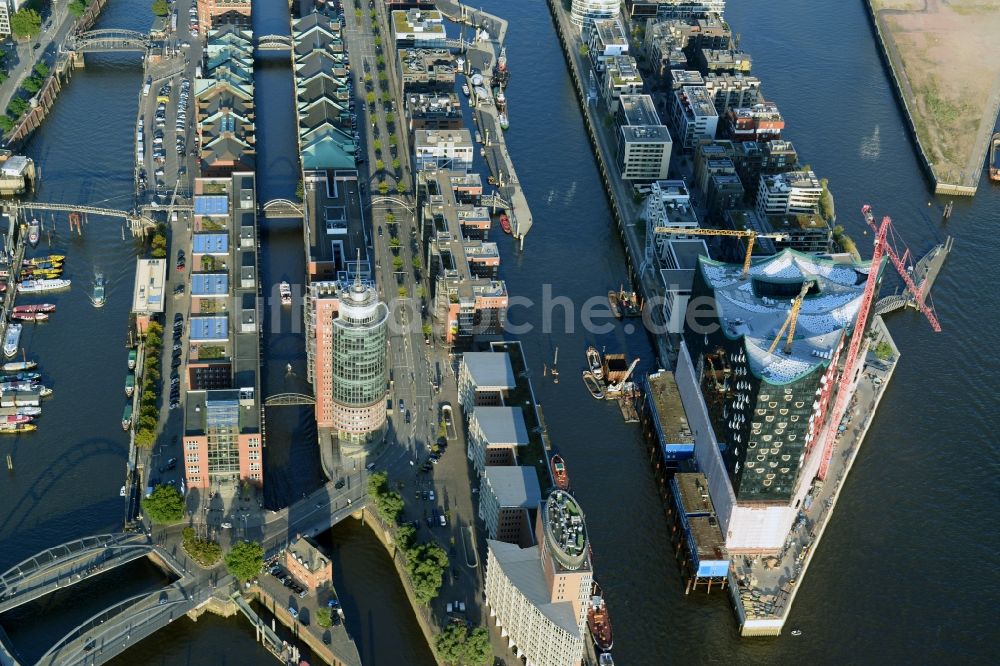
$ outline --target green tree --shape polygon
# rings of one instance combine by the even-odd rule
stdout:
[[[392,250],[398,250],[401,246],[401,242],[399,238],[392,237],[389,242],[389,245]]]
[[[316,611],[316,617],[317,625],[323,628],[327,628],[332,626],[332,614],[330,609],[326,607],[319,607]]]
[[[40,15],[35,9],[27,8],[23,8],[10,17],[10,25],[13,35],[18,38],[32,38],[36,36],[40,33],[42,20]]]
[[[197,536],[193,528],[187,527],[182,532],[183,539],[182,544],[187,553],[194,559],[204,566],[209,567],[213,566],[218,562],[222,555],[222,548],[217,542],[201,538]]]
[[[82,15],[86,10],[87,6],[87,0],[72,0],[68,6],[68,10],[74,17],[78,17]]]
[[[407,187],[405,183],[399,180],[396,184],[396,189],[398,194],[405,194],[407,191]]]
[[[493,653],[488,632],[486,628],[482,627],[477,627],[467,636],[465,647],[465,654],[466,662],[471,666],[485,666],[491,663],[493,658]]]
[[[385,167],[385,165],[382,159],[376,159],[375,166],[376,171],[379,172],[383,171]]]
[[[423,299],[426,295],[426,291],[423,285],[418,285],[416,289],[416,296],[419,298]]]
[[[393,171],[398,173],[401,167],[401,162],[399,158],[394,158],[391,164]]]
[[[9,116],[5,115],[0,115],[0,128],[3,132],[7,132],[14,128],[14,122]]]
[[[408,289],[404,286],[400,286],[398,289],[398,294],[400,298],[405,298],[409,295]]]
[[[383,472],[375,472],[368,477],[368,493],[374,499],[377,512],[383,520],[394,526],[403,509],[404,503],[402,496],[389,488],[387,475]]]
[[[370,91],[366,93],[366,102],[370,105],[374,105],[374,104],[376,100],[376,95],[374,92]]]
[[[142,507],[145,514],[152,522],[160,524],[173,523],[181,520],[184,516],[184,501],[178,489],[168,485],[158,485],[149,496],[142,501]]]
[[[587,44],[581,43],[578,48],[579,54],[585,57],[589,54],[589,48]]]
[[[382,42],[380,35],[376,34],[373,39],[373,42],[375,46],[381,46]]]
[[[492,662],[493,655],[487,630],[481,626],[469,633],[465,625],[460,623],[451,623],[435,638],[435,642],[439,656],[447,666],[485,666]]]
[[[385,119],[387,124],[391,124],[395,123],[395,114],[391,112],[385,114]]]
[[[833,198],[828,188],[828,179],[823,177],[820,181],[822,190],[820,199],[819,200],[819,215],[825,220],[829,221],[833,218],[834,210]]]
[[[394,269],[398,271],[402,268],[404,262],[403,261],[402,257],[396,256],[393,260],[393,265]]]
[[[387,105],[391,102],[392,98],[391,93],[386,90],[381,94],[381,100],[383,104]],[[386,117],[386,121],[388,124],[388,113]]]
[[[389,189],[389,184],[384,181],[380,181],[377,188],[381,195],[386,195]]]
[[[887,360],[892,357],[893,351],[892,347],[887,341],[880,341],[876,346],[875,351],[876,357],[883,361]]]
[[[27,78],[22,82],[21,89],[31,94],[33,94],[40,90],[43,82],[35,76],[32,76]]]
[[[19,97],[14,97],[8,105],[7,112],[15,118],[19,118],[27,109],[29,105],[27,101]]]
[[[154,0],[151,6],[152,11],[156,16],[161,17],[166,16],[170,13],[170,9],[169,5],[166,0]]]
[[[389,138],[389,142],[390,146],[395,147],[398,143],[398,138],[397,136],[394,132]]]
[[[374,20],[375,19],[377,19],[377,10],[373,8],[372,8],[369,13],[370,18]]]
[[[296,196],[301,202],[304,198],[304,181],[300,178],[298,181],[296,188]]]
[[[136,445],[141,448],[150,448],[155,442],[156,436],[153,430],[144,429],[136,431],[135,439]]]
[[[432,332],[432,326],[428,323],[424,323],[422,329],[425,339],[430,339]]]
[[[359,21],[361,20],[363,13],[361,9],[359,8],[355,8],[354,13],[355,19]]]
[[[381,152],[382,146],[380,139],[377,139],[373,140],[372,145],[373,149],[376,153],[377,154]]]
[[[44,79],[48,75],[50,70],[48,66],[43,62],[39,62],[34,65],[33,69],[36,74]]]
[[[379,69],[384,68],[385,64],[385,58],[383,55],[379,55],[376,59],[376,64]]]
[[[421,605],[426,605],[436,597],[443,581],[443,573],[448,565],[448,557],[443,548],[436,543],[424,543],[409,549],[406,554],[406,568],[412,582],[416,599]]]
[[[422,263],[420,257],[413,257],[412,261],[412,265],[415,270],[419,271],[422,267]]]
[[[244,541],[236,544],[226,555],[225,561],[228,572],[241,582],[247,581],[258,575],[262,568],[264,551],[260,543],[252,541]]]
[[[388,78],[388,73],[383,70],[384,71],[379,71],[378,76],[378,81],[383,84],[386,82]]]
[[[396,219],[394,214],[390,212],[388,212],[385,216],[385,220],[386,224],[391,225],[395,224],[396,223]]]

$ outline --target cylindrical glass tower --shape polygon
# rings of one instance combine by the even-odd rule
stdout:
[[[594,21],[613,18],[619,13],[620,0],[572,0],[571,7],[571,22],[585,30],[589,30]],[[588,32],[584,39],[585,43],[589,37]]]
[[[375,289],[357,282],[343,292],[337,317],[333,320],[332,353],[333,400],[334,422],[342,445],[362,445],[382,437],[386,420],[385,403],[388,379],[387,360],[387,341],[388,307],[379,300]]]

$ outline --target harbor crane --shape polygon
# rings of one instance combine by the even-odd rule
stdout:
[[[811,288],[815,285],[815,281],[811,280],[805,280],[799,293],[793,301],[789,313],[768,350],[769,354],[773,353],[781,339],[787,329],[787,339],[783,351],[786,355],[791,353],[792,344],[794,337],[798,314],[805,296]]]
[[[820,464],[816,477],[824,481],[828,473],[839,426],[847,409],[853,393],[850,389],[855,375],[855,367],[865,334],[865,328],[873,301],[883,255],[887,255],[906,285],[915,298],[919,309],[927,318],[935,332],[941,332],[940,324],[932,309],[925,302],[921,290],[916,287],[905,264],[905,258],[909,253],[905,251],[902,259],[887,240],[888,234],[892,227],[891,219],[886,215],[877,227],[869,204],[862,207],[862,213],[868,226],[875,232],[875,240],[871,264],[856,322],[850,341],[847,355],[836,387],[837,393],[832,409],[827,413],[827,418],[816,443],[822,446]]]
[[[622,391],[625,387],[628,380],[640,361],[637,357],[631,364],[620,381],[609,385],[607,389],[609,393],[614,393]]]
[[[776,240],[788,240],[788,234],[782,233],[759,233],[753,229],[741,230],[698,228],[670,227],[654,227],[653,234],[681,234],[736,237],[744,239],[747,245],[743,266],[742,277],[746,278],[749,270],[753,248],[757,238],[766,238]]]

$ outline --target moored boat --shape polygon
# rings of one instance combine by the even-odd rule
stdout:
[[[16,433],[31,432],[37,430],[37,426],[30,423],[0,423],[0,433],[8,433],[6,434]]]
[[[569,490],[569,485],[568,474],[562,457],[558,454],[554,454],[551,459],[551,467],[555,484],[560,490]]]
[[[130,398],[133,395],[135,387],[135,374],[131,372],[127,374],[125,382],[125,395]]]
[[[993,134],[991,139],[990,160],[990,168],[989,173],[991,180],[1000,181],[1000,132]]]
[[[614,666],[614,661],[612,656],[610,652],[606,652],[599,655],[599,666]]]
[[[35,381],[41,379],[41,374],[37,372],[26,372],[22,371],[12,375],[2,378],[3,381]]]
[[[511,234],[511,227],[509,219],[506,213],[502,213],[500,216],[499,221],[501,228],[504,232],[504,233]]]
[[[23,293],[37,293],[67,288],[71,286],[71,281],[67,279],[42,279],[34,280],[24,280],[18,287],[19,291]]]
[[[587,617],[587,624],[596,648],[602,652],[608,652],[612,649],[613,643],[612,629],[609,616],[600,586],[595,579],[592,584],[591,594]]]
[[[41,303],[40,304],[20,305],[12,308],[12,313],[34,313],[39,312],[50,313],[56,311],[56,304]]]
[[[136,366],[137,358],[137,350],[133,348],[128,351],[128,360],[127,362],[129,370],[134,370]]]
[[[22,325],[15,322],[8,323],[3,349],[4,355],[9,358],[14,357],[17,353],[19,346],[19,342],[22,330]]]
[[[122,420],[122,428],[127,431],[132,425],[133,407],[131,403],[126,403],[123,411]]]
[[[8,381],[6,382],[0,382],[0,392],[32,391],[37,387],[37,383],[33,381]]]
[[[33,417],[25,414],[11,414],[7,415],[0,415],[0,424],[12,424],[27,423],[31,421]]]
[[[37,368],[37,362],[23,360],[25,361],[11,362],[7,362],[1,365],[0,366],[0,371],[7,373],[15,373],[27,370],[32,370]]]
[[[596,399],[602,399],[605,397],[605,393],[599,381],[595,377],[592,372],[588,370],[583,372],[583,380],[585,385],[592,396]]]
[[[501,112],[498,117],[498,122],[501,130],[505,131],[509,129],[509,120],[506,112]]]
[[[11,313],[11,319],[13,320],[23,322],[29,322],[44,321],[48,319],[49,315],[43,312],[37,312],[33,313]]]
[[[40,234],[41,228],[39,220],[37,219],[32,219],[28,227],[27,237],[28,241],[32,247],[36,247],[40,239]]]
[[[468,85],[467,84],[463,84],[461,88],[461,89],[463,93],[467,98],[470,94],[470,89]]]
[[[98,273],[95,275],[94,286],[92,296],[92,302],[95,307],[103,307],[106,301],[106,281],[103,273]]]
[[[24,265],[35,265],[47,263],[61,263],[66,259],[65,255],[53,254],[30,258],[23,260]]]
[[[589,369],[595,378],[599,380],[603,378],[603,362],[599,351],[593,346],[588,346],[586,353]]]
[[[290,285],[287,281],[282,281],[279,285],[279,290],[280,298],[282,305],[291,305],[292,299]]]
[[[622,288],[618,291],[608,291],[608,297],[609,305],[613,315],[618,319],[641,316],[642,309],[639,303],[639,298],[637,292],[627,292]]]

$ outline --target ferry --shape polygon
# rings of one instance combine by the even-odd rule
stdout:
[[[504,232],[504,233],[511,234],[511,227],[509,219],[505,212],[500,215],[499,221],[501,228]]]
[[[46,313],[53,313],[56,309],[56,304],[42,303],[40,304],[23,305],[15,306],[12,310],[13,313],[35,313],[39,312]]]
[[[279,291],[281,303],[283,305],[291,305],[292,299],[290,285],[287,281],[282,281],[279,285]]]
[[[14,320],[24,322],[39,322],[48,320],[49,314],[44,312],[20,313],[15,312],[11,314],[11,319]]]
[[[129,350],[128,355],[128,370],[134,370],[136,366],[137,358],[137,350],[133,348]]]
[[[554,454],[551,459],[551,467],[555,484],[558,489],[566,491],[569,489],[569,485],[568,474],[563,460],[560,454]]]
[[[1000,181],[1000,132],[999,132],[992,135],[991,141],[990,158],[990,172],[989,170],[990,179],[994,181]]]
[[[0,423],[0,433],[13,433],[32,432],[37,430],[37,426],[30,423]]]
[[[37,362],[23,360],[25,361],[13,362],[7,362],[0,365],[0,371],[7,373],[16,373],[37,368]]]
[[[133,395],[135,387],[135,374],[131,372],[127,374],[125,382],[125,395],[130,398]]]
[[[595,378],[599,380],[603,378],[603,362],[599,351],[593,346],[587,346],[586,355],[589,369]]]
[[[31,219],[28,229],[28,242],[32,247],[36,247],[40,239],[40,235],[41,227],[40,222],[37,218]]]
[[[132,403],[126,403],[123,411],[122,420],[122,426],[123,430],[128,431],[132,424],[133,408]]]
[[[583,371],[583,380],[588,390],[593,397],[600,400],[605,398],[605,393],[600,383],[591,371]]]
[[[596,648],[601,652],[607,653],[612,649],[613,643],[612,629],[609,616],[600,585],[594,580],[592,586],[587,618],[587,624]]]
[[[98,308],[103,307],[106,301],[106,281],[103,273],[97,273],[95,277],[92,298],[93,305]]]
[[[18,288],[21,293],[38,293],[68,288],[71,286],[71,281],[67,279],[40,279],[36,280],[26,280],[21,283]]]
[[[20,337],[22,330],[22,325],[12,321],[8,326],[5,338],[4,346],[3,350],[6,357],[11,358],[17,355]]]

